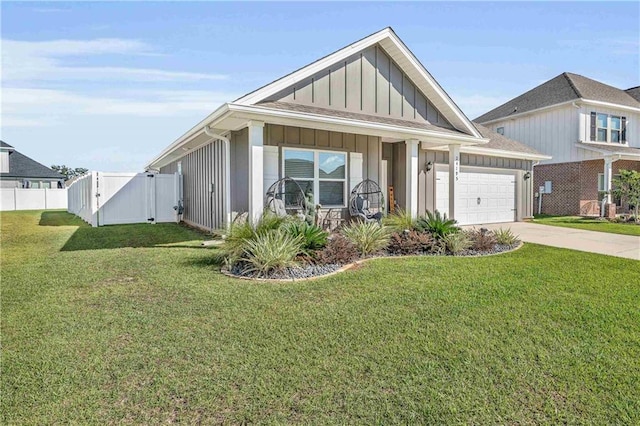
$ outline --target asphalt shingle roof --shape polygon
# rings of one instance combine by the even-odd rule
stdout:
[[[478,145],[483,148],[530,154],[539,155],[544,155],[534,149],[522,143],[506,137],[493,131],[479,123],[473,122],[476,128],[483,137],[489,139],[489,143],[482,145]]]
[[[628,94],[640,102],[640,86],[638,86],[636,87],[630,88],[624,91]]]
[[[541,108],[573,100],[584,99],[599,101],[633,107],[640,108],[640,101],[631,93],[580,75],[565,72],[550,80],[505,103],[473,120],[482,123]],[[628,90],[636,90],[636,88]]]
[[[459,135],[467,135],[457,130],[442,127],[428,123],[398,119],[388,117],[371,115],[346,111],[323,108],[300,104],[296,104],[284,102],[269,101],[257,104],[256,106],[281,110],[300,112],[356,120],[372,122],[376,123],[393,125],[411,128],[427,130]]]
[[[11,178],[37,178],[60,179],[64,180],[64,176],[58,173],[36,161],[15,150],[9,152],[9,173],[0,173],[0,179]],[[9,148],[13,148],[12,146],[0,140],[2,147]]]

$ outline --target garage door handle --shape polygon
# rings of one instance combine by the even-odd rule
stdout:
[[[481,199],[479,196],[477,199],[477,204],[480,205],[481,203]]]

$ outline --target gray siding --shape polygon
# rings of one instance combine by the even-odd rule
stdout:
[[[518,219],[533,216],[533,176],[529,179],[525,181],[523,178],[525,171],[532,171],[532,162],[528,160],[513,159],[461,153],[461,166],[474,167],[484,167],[489,168],[513,170],[518,172],[516,175],[517,180],[516,193],[517,201]],[[448,152],[419,150],[419,159],[420,175],[418,176],[419,206],[419,212],[432,211],[435,209],[435,166],[429,174],[424,171],[424,166],[427,161],[431,161],[435,164],[448,164]]]
[[[380,177],[381,142],[379,137],[327,131],[296,127],[266,124],[265,128],[264,145],[290,147],[296,147],[314,149],[322,149],[351,152],[358,152],[363,154],[363,177],[378,181]],[[279,174],[282,178],[282,169]]]
[[[279,101],[311,105],[319,107],[385,116],[395,118],[425,122],[449,128],[453,128],[400,68],[385,52],[380,46],[376,45],[355,54],[343,62],[338,63],[284,90],[267,100],[272,101]]]
[[[209,230],[223,228],[225,219],[224,214],[225,210],[224,201],[225,176],[224,163],[224,143],[220,141],[215,141],[205,145],[160,169],[160,173],[177,173],[179,161],[182,165],[183,184],[182,193],[184,207],[183,220],[192,225]]]
[[[249,159],[248,140],[248,128],[243,128],[242,130],[232,133],[230,140],[231,156],[231,210],[234,212],[247,212],[249,207],[249,200],[248,163]]]

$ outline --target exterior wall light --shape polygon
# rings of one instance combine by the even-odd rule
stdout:
[[[425,168],[426,172],[428,172],[432,170],[433,166],[433,165],[432,161],[429,161],[425,163]]]
[[[529,179],[530,179],[531,175],[531,172],[529,171],[527,171],[524,175],[523,177],[525,181]]]

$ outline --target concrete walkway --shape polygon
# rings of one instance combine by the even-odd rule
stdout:
[[[640,260],[640,237],[577,229],[544,225],[528,222],[477,225],[473,227],[479,228],[483,227],[488,229],[509,228],[520,237],[521,241],[551,246],[626,258]]]

